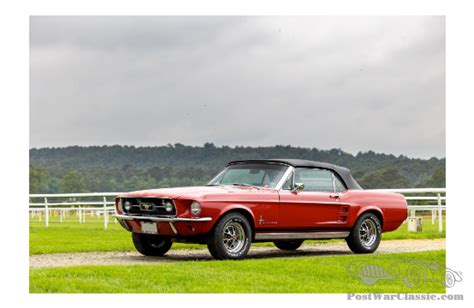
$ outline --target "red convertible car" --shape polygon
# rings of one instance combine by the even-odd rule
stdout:
[[[331,164],[297,159],[258,160],[233,161],[204,187],[164,188],[133,192],[116,197],[116,211],[115,216],[123,227],[132,233],[132,240],[137,250],[145,256],[162,256],[171,248],[173,242],[205,243],[215,259],[239,259],[246,256],[252,242],[273,242],[281,250],[295,250],[306,240],[343,238],[354,253],[372,253],[378,248],[382,233],[397,229],[407,217],[407,203],[401,194],[363,190],[351,175],[348,169]]]

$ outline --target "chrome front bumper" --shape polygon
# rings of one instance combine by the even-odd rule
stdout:
[[[212,218],[211,217],[191,218],[185,218],[173,217],[169,218],[165,217],[140,216],[125,215],[117,214],[112,215],[112,216],[118,219],[131,220],[142,220],[160,222],[166,222],[170,223],[181,222],[207,222],[212,220]]]

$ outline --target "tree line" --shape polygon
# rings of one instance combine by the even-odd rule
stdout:
[[[350,168],[357,181],[365,188],[445,187],[445,159],[432,158],[428,159],[418,159],[372,152],[363,152],[353,155],[340,149],[322,150],[315,148],[307,148],[287,146],[257,147],[217,147],[211,143],[207,143],[202,146],[188,146],[179,144],[156,147],[110,146],[99,146],[83,147],[75,146],[59,148],[34,148],[30,150],[30,193],[102,192],[109,191],[126,191],[162,187],[204,185],[229,161],[242,159],[297,158],[328,162]]]

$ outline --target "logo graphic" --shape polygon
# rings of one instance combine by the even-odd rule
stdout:
[[[437,262],[428,262],[421,260],[411,260],[395,259],[387,264],[387,259],[381,259],[379,260],[362,260],[350,262],[346,267],[346,271],[349,275],[359,277],[363,283],[370,285],[374,285],[380,280],[392,280],[403,281],[409,288],[416,288],[420,287],[426,282],[438,282],[449,289],[454,286],[456,282],[462,281],[462,273],[443,266]],[[378,264],[378,261],[384,264]]]
[[[140,202],[140,207],[141,209],[146,211],[150,211],[154,209],[154,204],[150,202]]]

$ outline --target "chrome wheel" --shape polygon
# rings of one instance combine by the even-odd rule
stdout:
[[[230,221],[225,224],[223,231],[223,243],[226,250],[230,253],[234,253],[238,252],[242,249],[245,244],[245,232],[243,226],[238,222],[234,221]]]
[[[363,246],[369,248],[376,242],[378,233],[378,229],[376,224],[373,220],[369,219],[365,219],[362,223],[360,227],[359,234],[360,241]]]
[[[249,251],[252,240],[252,229],[250,224],[247,219],[243,214],[231,211],[232,212],[227,213],[221,217],[209,235],[207,240],[207,244],[209,251],[214,258],[219,260],[226,259],[231,259],[235,260],[244,258]]]
[[[361,214],[358,218],[354,226],[346,240],[349,247],[354,253],[371,253],[375,252],[379,245],[381,240],[382,230],[382,224],[379,218],[374,214],[369,212]]]

